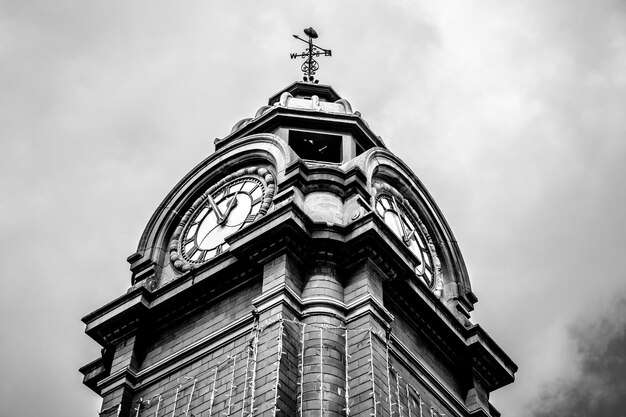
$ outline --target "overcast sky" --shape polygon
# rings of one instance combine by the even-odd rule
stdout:
[[[390,149],[406,161],[430,191],[452,227],[465,258],[478,303],[473,316],[519,365],[516,383],[494,393],[492,401],[505,417],[583,415],[588,416],[623,415],[626,404],[626,279],[623,264],[626,253],[626,4],[623,0],[437,1],[279,1],[234,2],[190,1],[0,1],[0,376],[0,416],[96,416],[100,399],[83,385],[77,368],[98,357],[100,347],[85,334],[80,318],[125,292],[131,282],[126,257],[132,253],[151,214],[178,180],[213,150],[213,138],[225,136],[239,119],[250,117],[276,92],[300,78],[299,62],[289,60],[289,53],[303,48],[291,35],[311,25],[319,32],[319,45],[333,49],[333,58],[321,58],[318,78],[351,102]]]

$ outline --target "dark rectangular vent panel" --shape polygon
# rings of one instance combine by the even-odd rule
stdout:
[[[338,135],[330,135],[313,132],[299,131],[289,131],[289,144],[299,157],[303,159],[327,162],[338,163],[342,162],[342,137]]]

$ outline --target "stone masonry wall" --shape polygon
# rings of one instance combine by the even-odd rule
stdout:
[[[398,309],[393,304],[389,303],[385,305],[394,316],[394,320],[391,326],[394,335],[421,360],[426,366],[449,386],[455,394],[461,397],[465,394],[458,370],[453,369],[450,364],[445,362],[442,357],[442,354],[433,343],[415,330],[406,318],[404,312]]]
[[[243,334],[224,345],[215,342],[214,349],[203,354],[179,369],[167,371],[125,401],[122,416],[147,417],[210,416],[273,417],[278,416],[331,417],[339,416],[380,417],[408,416],[433,417],[456,415],[434,391],[423,384],[414,371],[405,368],[389,338],[389,329],[426,363],[434,363],[424,351],[406,319],[390,323],[376,312],[382,304],[381,271],[370,261],[353,270],[345,277],[340,277],[333,262],[323,257],[309,265],[304,272],[289,255],[283,254],[266,263],[263,280],[228,295],[186,317],[181,323],[155,333],[141,361],[135,355],[113,363],[121,369],[125,363],[134,363],[140,370],[149,367],[236,320],[248,316],[255,305],[261,308]],[[363,312],[346,320],[332,310],[340,303],[366,299]],[[301,294],[304,311],[299,314],[281,300],[281,284]],[[105,400],[102,416],[116,415],[115,403]],[[134,343],[119,346],[120,355],[128,356]],[[401,312],[393,311],[401,319]],[[443,370],[433,367],[439,374]]]
[[[256,323],[248,334],[220,348],[138,392],[132,400],[130,415],[138,417],[165,416],[303,416],[307,417],[330,416],[378,416],[382,417],[403,416],[424,416],[453,415],[443,402],[422,385],[395,357],[393,345],[388,345],[384,334],[366,327],[347,329],[339,322],[331,319],[324,323],[318,321],[306,323],[288,319]],[[116,408],[103,415],[115,415]]]
[[[151,340],[145,349],[145,354],[140,367],[144,368],[151,365],[179,350],[205,337],[237,319],[249,313],[252,308],[251,300],[261,292],[261,282],[256,282],[238,291],[221,298],[214,303],[209,304],[195,312],[189,317],[169,327],[156,332],[152,335]]]

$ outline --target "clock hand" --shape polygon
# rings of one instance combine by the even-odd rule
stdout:
[[[408,234],[406,230],[402,216],[402,213],[398,206],[397,202],[396,202],[395,198],[392,197],[393,205],[398,216],[398,220],[400,224],[402,231],[402,237],[403,241],[407,242],[407,236]]]
[[[222,220],[218,223],[221,224],[225,223],[233,208],[237,205],[237,201],[236,194],[235,194],[229,203],[224,213],[224,218],[223,216]]]
[[[232,210],[237,204],[238,203],[237,198],[237,194],[241,192],[246,183],[244,182],[243,182],[240,188],[237,192],[235,192],[232,198],[229,202],[222,219],[218,224],[222,224],[223,223],[227,220],[229,215]]]
[[[412,238],[413,239],[415,232],[415,230],[411,230],[410,233],[409,233],[402,238],[407,246],[410,246],[410,242]]]
[[[213,199],[209,194],[208,196],[208,202],[212,209],[215,213],[217,219],[217,223],[219,224],[224,221],[224,216],[220,211]]]

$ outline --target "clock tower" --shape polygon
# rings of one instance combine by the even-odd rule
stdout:
[[[81,368],[85,384],[103,398],[100,416],[244,416],[384,416],[500,416],[489,400],[489,393],[512,382],[517,367],[480,326],[469,321],[475,298],[461,254],[445,218],[416,174],[386,147],[361,116],[329,86],[298,81],[272,96],[253,116],[237,122],[230,133],[215,142],[215,152],[190,171],[162,201],[147,224],[135,254],[130,255],[131,286],[126,293],[83,318],[87,334],[102,346],[102,356]]]

